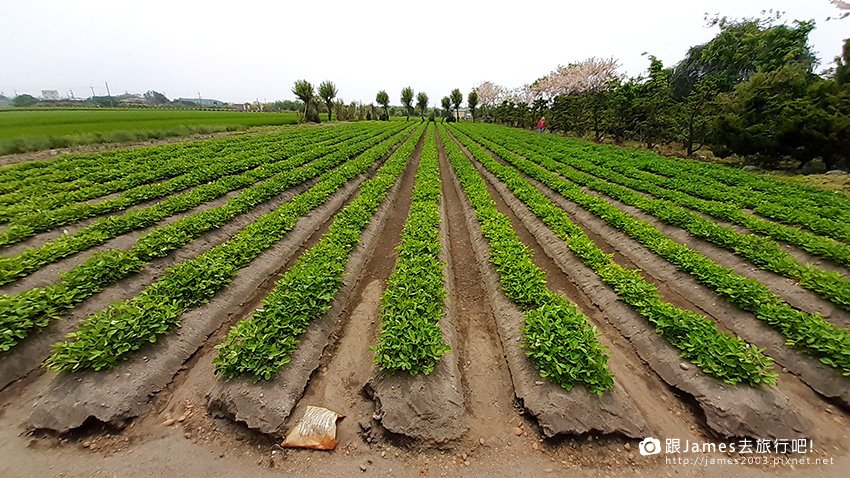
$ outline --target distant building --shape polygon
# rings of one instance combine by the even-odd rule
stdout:
[[[119,100],[119,103],[124,104],[146,104],[145,98],[133,96],[128,96],[130,97],[126,97]]]
[[[233,104],[228,104],[228,106],[237,111],[245,112],[253,110],[252,109],[252,105],[249,103],[231,103]]]
[[[59,92],[56,90],[43,90],[41,91],[42,95],[42,99],[45,101],[59,101],[60,99]]]
[[[198,104],[201,106],[212,106],[216,107],[225,106],[225,103],[219,100],[212,99],[198,98],[178,98],[177,101],[182,102]]]

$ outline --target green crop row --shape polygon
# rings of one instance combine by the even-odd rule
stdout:
[[[116,177],[111,180],[100,181],[84,187],[79,186],[70,191],[56,192],[56,183],[35,185],[0,198],[11,202],[10,206],[0,206],[0,221],[13,220],[27,214],[40,212],[122,191],[122,197],[130,197],[140,201],[154,199],[214,179],[214,171],[209,171],[210,163],[229,164],[229,173],[240,172],[292,154],[304,145],[337,137],[335,133],[328,129],[314,130],[320,134],[301,134],[294,137],[290,136],[285,140],[271,141],[261,136],[254,142],[246,144],[238,150],[227,153],[215,153],[188,155],[157,165],[131,165],[131,169],[115,171]],[[158,189],[159,196],[139,193],[138,188],[149,188],[149,183],[166,179]],[[312,130],[302,130],[306,133]]]
[[[215,156],[238,150],[257,141],[257,137],[253,135],[241,136],[147,147],[113,150],[95,153],[81,154],[69,154],[43,160],[20,163],[8,166],[0,175],[0,193],[10,193],[34,185],[52,183],[59,185],[61,190],[69,190],[86,186],[114,178],[116,170],[124,170],[128,167],[143,168],[147,163],[156,164],[189,156],[208,154]],[[264,135],[266,140],[272,142],[282,140],[294,134],[301,134],[309,128],[287,128],[284,132]]]
[[[549,159],[553,154],[540,154],[525,145],[506,137],[499,137],[495,142],[489,138],[497,135],[480,134],[479,138],[487,146],[498,153],[497,149],[523,154],[525,158],[574,183],[606,195],[623,203],[637,208],[657,218],[664,223],[680,227],[694,236],[712,243],[746,259],[760,268],[798,281],[802,287],[811,290],[844,310],[850,310],[850,282],[838,272],[824,270],[810,264],[802,264],[772,240],[752,234],[743,234],[709,220],[698,214],[676,206],[668,201],[647,197],[622,186],[602,180],[562,163]]]
[[[0,295],[0,351],[8,350],[38,327],[45,327],[50,321],[106,287],[140,270],[153,259],[164,256],[205,233],[221,226],[240,215],[273,198],[285,190],[319,175],[321,180],[336,174],[338,170],[331,170],[351,157],[366,151],[361,157],[373,158],[390,149],[404,133],[403,131],[381,142],[379,138],[373,138],[370,143],[361,143],[335,152],[317,161],[277,175],[262,183],[246,189],[223,205],[186,216],[175,222],[158,227],[140,238],[134,247],[128,251],[112,249],[95,255],[80,265],[62,274],[58,281],[46,287],[32,289],[18,294]]]
[[[184,178],[175,182],[156,183],[139,186],[116,197],[95,203],[75,203],[56,209],[37,212],[25,215],[10,223],[0,234],[0,246],[17,243],[38,233],[60,226],[74,223],[83,219],[125,209],[141,202],[172,193],[177,187],[182,189],[183,183],[209,180],[207,169],[202,169],[189,174]]]
[[[687,171],[691,168],[683,167],[679,164],[653,164],[649,158],[641,158],[636,161],[632,161],[633,165],[643,172],[656,178],[670,181],[675,184],[687,186],[697,180],[707,188],[700,193],[707,198],[716,197],[743,207],[757,208],[765,204],[779,206],[779,211],[788,209],[804,211],[811,216],[820,217],[834,221],[844,222],[848,221],[848,213],[836,206],[821,204],[817,201],[812,201],[807,196],[805,186],[793,186],[793,190],[789,189],[781,194],[772,193],[754,188],[746,182],[739,184],[737,179],[729,178],[719,178]]]
[[[681,173],[692,169],[686,162],[678,161],[671,163],[638,156],[626,163],[663,183],[667,188],[677,190],[701,198],[733,204],[741,208],[749,208],[759,215],[782,222],[803,227],[817,234],[844,241],[850,239],[850,229],[847,225],[848,220],[840,218],[841,212],[836,219],[836,207],[816,206],[807,203],[805,188],[786,189],[782,195],[761,193],[744,185],[736,187],[721,181],[712,181],[711,176],[719,174],[711,168],[703,170],[704,174],[694,173]],[[734,173],[733,169],[723,168],[729,173]]]
[[[666,159],[658,162],[657,157],[641,156],[639,162],[646,170],[670,177],[688,179],[698,178],[713,190],[731,192],[731,200],[754,208],[762,204],[776,204],[794,210],[803,209],[817,216],[828,217],[845,223],[850,220],[850,200],[840,193],[797,184],[788,184],[781,181],[761,177],[743,171],[715,165],[685,160]]]
[[[580,140],[547,135],[537,141],[556,144],[558,149],[566,148],[578,155],[587,158],[597,157],[608,163],[622,164],[641,169],[645,177],[652,177],[655,182],[668,189],[674,189],[697,197],[754,209],[756,213],[779,221],[804,227],[818,234],[845,241],[850,235],[850,201],[840,193],[821,190],[813,187],[787,184],[723,166],[695,161],[663,157],[653,153],[644,152],[607,145],[600,145]]]
[[[744,227],[750,230],[793,245],[809,253],[823,258],[839,266],[850,267],[850,246],[830,238],[817,235],[795,227],[767,220],[743,211],[739,205],[718,201],[698,198],[669,187],[670,180],[642,171],[629,164],[568,143],[564,144],[548,137],[540,138],[526,132],[512,131],[505,134],[522,141],[522,146],[588,173],[671,202],[676,204]],[[548,141],[554,147],[548,148],[543,145]]]
[[[787,345],[796,345],[846,375],[850,375],[850,331],[830,323],[817,314],[811,314],[793,308],[759,282],[741,275],[712,261],[701,254],[673,241],[646,222],[637,220],[604,200],[583,192],[581,188],[561,178],[549,171],[494,144],[497,154],[523,172],[573,202],[609,223],[613,227],[622,231],[723,297],[740,309],[752,313],[772,326],[785,336]]]
[[[850,199],[838,192],[822,190],[816,187],[787,183],[775,178],[769,178],[717,164],[683,159],[665,157],[654,153],[623,148],[610,145],[601,145],[574,139],[550,137],[549,140],[556,140],[561,147],[565,146],[575,149],[581,149],[592,155],[598,155],[616,162],[626,163],[673,181],[682,180],[685,184],[699,183],[713,193],[718,192],[737,204],[752,207],[760,203],[779,204],[795,209],[803,209],[818,216],[829,217],[844,222],[850,221]]]
[[[283,238],[296,224],[298,219],[324,203],[338,190],[354,178],[364,173],[391,149],[395,142],[389,141],[371,149],[337,169],[322,176],[318,183],[270,212],[264,214],[234,235],[230,240],[194,258],[183,261],[169,268],[162,277],[149,286],[138,296],[116,303],[84,320],[75,331],[69,334],[66,341],[55,344],[53,353],[44,364],[50,369],[72,371],[89,368],[99,370],[112,367],[134,351],[168,333],[176,327],[182,314],[209,301],[215,294],[229,283],[240,269],[248,265],[264,251]]]
[[[526,354],[542,376],[568,390],[581,383],[592,393],[602,394],[613,387],[613,376],[607,366],[608,352],[598,339],[596,329],[574,304],[561,295],[554,293],[547,288],[545,272],[535,265],[527,246],[520,240],[507,217],[498,211],[496,204],[490,195],[485,182],[471,163],[452,140],[446,139],[444,143],[446,153],[465,195],[474,210],[483,235],[488,241],[491,262],[498,273],[502,289],[508,299],[525,312],[525,320],[522,329],[523,344]]]
[[[103,175],[115,169],[123,169],[129,164],[139,165],[146,161],[156,162],[162,160],[165,156],[165,150],[161,147],[156,148],[145,148],[109,151],[84,155],[74,154],[63,155],[44,160],[24,162],[12,165],[13,169],[1,175],[0,184],[0,193],[5,195],[12,194],[30,187],[37,186],[48,183],[54,183],[60,186],[61,190],[65,190],[64,185],[73,186],[76,181],[88,174],[99,171]],[[145,156],[138,153],[144,150]],[[101,177],[95,175],[94,180]],[[87,185],[92,183],[82,182]],[[108,178],[113,176],[104,176]]]
[[[60,156],[52,168],[28,169],[26,177],[0,183],[1,201],[5,204],[17,202],[22,194],[43,189],[53,192],[71,191],[119,178],[124,174],[128,174],[149,168],[155,168],[186,156],[195,156],[206,155],[212,157],[218,153],[213,147],[205,148],[198,145],[181,144],[168,147],[158,147],[108,151],[83,156],[77,155]],[[247,138],[229,145],[229,150],[236,151],[248,143]],[[40,163],[45,161],[33,161],[21,164]]]
[[[715,187],[703,179],[674,178],[659,178],[670,188],[705,199],[727,202],[751,209],[757,214],[780,222],[797,225],[807,229],[817,234],[845,242],[850,241],[850,221],[843,219],[832,219],[825,216],[822,210],[814,210],[805,207],[801,200],[801,196],[791,192],[787,192],[788,202],[780,200],[774,196],[766,197],[762,194],[741,188]],[[669,170],[663,165],[652,165],[640,163],[636,167],[656,172]],[[674,174],[675,168],[670,166],[669,171]]]
[[[291,361],[291,357],[297,346],[299,338],[312,321],[331,309],[334,298],[342,284],[342,277],[352,251],[359,243],[361,234],[404,170],[422,132],[422,126],[417,126],[416,131],[385,163],[370,180],[363,183],[353,201],[336,214],[329,229],[318,243],[303,253],[276,283],[274,288],[263,300],[263,306],[250,318],[243,319],[232,328],[223,342],[216,346],[218,354],[214,360],[216,372],[230,379],[243,374],[251,375],[254,380],[270,380]]]
[[[265,164],[253,170],[234,176],[223,176],[218,179],[177,195],[172,196],[154,205],[99,219],[90,225],[72,234],[64,234],[36,248],[29,248],[16,256],[0,258],[0,285],[9,283],[27,275],[50,263],[105,242],[110,239],[129,232],[151,226],[163,219],[223,196],[229,192],[249,186],[254,183],[285,172],[338,149],[346,149],[357,144],[371,145],[370,133],[346,139],[342,134],[338,143],[321,143],[311,148],[302,148],[302,152],[284,160]],[[378,139],[391,135],[392,130],[382,131]]]
[[[754,232],[763,234],[773,239],[793,245],[810,254],[821,257],[839,266],[850,267],[850,246],[831,238],[822,236],[791,226],[768,220],[746,212],[734,204],[698,198],[664,186],[665,181],[647,180],[641,171],[620,163],[608,162],[594,166],[583,160],[578,160],[574,156],[563,158],[564,162],[577,168],[634,189],[714,217],[718,219],[740,225]],[[556,151],[551,157],[562,157]],[[607,169],[604,173],[599,167]]]
[[[237,135],[216,139],[184,142],[155,146],[136,147],[127,149],[117,149],[85,154],[67,154],[44,160],[26,162],[8,166],[10,168],[25,168],[26,170],[10,171],[6,174],[0,173],[6,180],[0,179],[0,190],[7,193],[34,186],[46,186],[55,187],[59,190],[77,189],[116,178],[116,171],[125,170],[134,165],[138,169],[144,169],[149,165],[163,164],[189,156],[206,156],[212,158],[234,153],[247,148],[256,147],[264,143],[271,144],[288,141],[320,129],[332,129],[321,127],[294,127],[282,129],[278,132],[256,135]],[[13,184],[17,187],[9,189]]]
[[[773,368],[773,361],[758,348],[740,338],[718,330],[712,321],[696,313],[679,308],[663,300],[654,284],[644,279],[639,270],[625,268],[617,264],[610,255],[604,253],[587,235],[582,228],[571,221],[567,213],[526,180],[513,168],[502,165],[470,137],[455,129],[458,137],[478,162],[500,180],[545,224],[562,240],[575,255],[617,293],[618,297],[651,323],[659,334],[680,351],[682,356],[693,363],[707,374],[731,384],[743,383],[752,385],[775,384],[777,375]],[[504,159],[511,161],[513,157]]]
[[[116,168],[112,164],[88,173],[85,177],[66,182],[40,181],[0,196],[0,220],[5,221],[27,213],[50,209],[70,203],[92,199],[124,190],[149,182],[165,180],[193,170],[211,159],[227,156],[208,151],[193,155],[186,155],[166,161],[160,159],[130,162]],[[251,144],[259,149],[265,145]],[[242,150],[230,152],[238,155]]]
[[[441,184],[434,127],[429,125],[419,163],[408,216],[402,232],[401,242],[397,248],[398,256],[394,270],[387,282],[387,288],[381,298],[381,326],[375,353],[375,363],[384,371],[430,374],[441,357],[451,349],[443,341],[439,322],[444,313],[445,288],[444,283],[444,263],[438,258],[441,251],[440,232],[441,219],[440,212]]]
[[[712,209],[723,208],[719,211],[730,220],[738,222],[745,226],[770,235],[778,225],[797,234],[802,233],[821,240],[834,241],[833,239],[809,232],[801,231],[796,227],[792,228],[745,212],[741,210],[748,205],[763,216],[782,214],[777,218],[788,217],[784,222],[801,225],[810,230],[830,230],[835,224],[835,218],[831,220],[818,211],[804,211],[793,216],[780,211],[801,210],[800,206],[783,206],[772,198],[742,204],[734,190],[709,186],[701,179],[693,179],[669,178],[644,171],[626,162],[606,161],[604,157],[592,158],[599,166],[615,168],[627,176],[664,188],[669,193],[692,198],[693,201],[700,201],[704,204],[709,204]],[[780,205],[776,213],[767,210],[774,204]],[[806,242],[796,244],[806,248]],[[778,239],[787,234],[777,234]],[[764,224],[773,226],[767,228]]]

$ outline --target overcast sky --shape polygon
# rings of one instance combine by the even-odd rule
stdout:
[[[652,53],[671,66],[682,58],[689,47],[710,40],[718,29],[705,27],[705,12],[737,17],[758,15],[760,11],[771,8],[787,12],[787,19],[815,19],[818,25],[809,39],[824,68],[831,66],[844,38],[850,36],[850,19],[826,22],[825,18],[838,12],[827,0],[785,0],[763,1],[738,0],[550,1],[364,1],[266,2],[250,0],[226,1],[168,1],[0,0],[0,90],[9,97],[16,91],[39,96],[42,89],[57,89],[64,97],[70,88],[77,96],[104,95],[106,80],[113,94],[159,90],[170,98],[198,96],[229,101],[269,101],[294,97],[290,91],[295,79],[305,78],[316,84],[327,78],[335,82],[343,99],[373,102],[377,90],[387,89],[393,104],[399,104],[399,92],[405,84],[428,93],[433,105],[457,86],[465,92],[486,79],[512,88],[532,81],[560,65],[592,56],[613,56],[621,61],[623,73],[638,74],[648,65],[643,52]]]

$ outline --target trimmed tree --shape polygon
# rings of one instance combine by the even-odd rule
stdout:
[[[318,92],[320,96],[324,101],[328,111],[328,121],[331,121],[331,117],[333,102],[338,92],[336,87],[334,83],[330,81],[325,81],[320,84]]]
[[[389,109],[388,111],[389,103],[389,96],[385,90],[382,90],[377,93],[376,98],[376,102],[383,108],[384,112],[384,118],[381,119],[389,120]]]
[[[308,110],[310,102],[314,99],[314,89],[312,84],[306,80],[297,80],[294,85],[292,92],[298,99],[302,101],[304,105],[303,116],[303,121],[308,121]]]
[[[445,122],[445,118],[450,115],[451,107],[451,101],[450,97],[446,96],[444,97],[443,97],[441,101],[441,105],[444,111],[443,114],[443,122]]]
[[[429,98],[427,94],[423,92],[417,93],[417,101],[416,105],[420,112],[420,116],[424,121],[424,114],[428,104]]]
[[[472,90],[468,95],[467,100],[468,105],[471,113],[473,122],[475,122],[475,115],[476,109],[478,102],[478,95],[476,90]]]
[[[459,89],[456,88],[451,91],[450,96],[451,101],[455,110],[456,116],[456,121],[460,122],[459,121],[459,108],[463,100],[463,95]]]
[[[413,111],[413,106],[414,92],[412,88],[408,86],[402,89],[401,94],[401,102],[405,109],[407,119],[409,122],[409,118]]]

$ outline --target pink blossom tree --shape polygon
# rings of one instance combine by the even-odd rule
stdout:
[[[613,58],[600,58],[592,57],[585,60],[565,66],[560,66],[536,83],[533,89],[535,96],[552,99],[560,95],[590,93],[606,90],[611,81],[617,77],[618,61]]]
[[[597,140],[601,138],[604,103],[603,98],[613,81],[619,77],[618,72],[619,62],[613,58],[600,58],[592,57],[585,60],[559,67],[534,83],[532,91],[538,105],[542,103],[549,106],[580,97],[585,99],[581,101],[589,106],[588,112],[590,116],[588,120],[591,124]]]
[[[847,18],[850,14],[850,2],[839,0],[830,0],[830,4],[831,3],[842,12],[838,16],[836,19],[842,19]],[[827,18],[828,20],[832,18]]]

